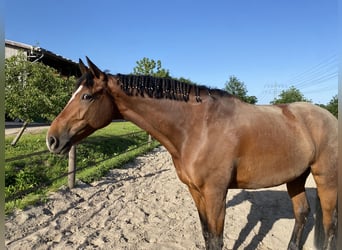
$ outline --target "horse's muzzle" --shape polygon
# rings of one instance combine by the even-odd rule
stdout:
[[[67,154],[69,151],[72,145],[71,141],[63,138],[59,138],[55,136],[51,135],[47,135],[46,142],[48,148],[50,152],[57,154]]]

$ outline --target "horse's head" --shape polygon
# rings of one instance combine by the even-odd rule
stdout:
[[[80,59],[79,64],[82,75],[78,80],[76,90],[67,104],[60,114],[55,119],[52,123],[47,133],[46,142],[48,147],[51,152],[59,154],[64,154],[68,152],[72,146],[95,131],[109,124],[114,118],[122,118],[109,91],[108,84],[108,75],[102,71],[87,58],[89,68],[85,66]]]

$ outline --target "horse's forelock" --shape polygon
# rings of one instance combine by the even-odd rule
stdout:
[[[75,90],[76,91],[79,87],[79,86],[83,84],[85,86],[89,88],[93,87],[94,83],[93,79],[93,75],[89,72],[88,72],[84,74],[76,81]]]

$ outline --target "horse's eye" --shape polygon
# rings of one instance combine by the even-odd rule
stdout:
[[[93,98],[93,96],[89,94],[83,94],[82,96],[82,100],[92,100]]]

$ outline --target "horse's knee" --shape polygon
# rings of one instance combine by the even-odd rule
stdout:
[[[309,203],[306,203],[299,207],[297,207],[297,211],[294,211],[296,217],[297,216],[299,218],[295,218],[302,223],[305,223],[310,212],[310,208],[308,204]]]
[[[303,174],[296,179],[288,183],[287,182],[287,187],[288,193],[291,199],[293,207],[293,211],[295,215],[296,220],[300,221],[305,220],[310,211],[309,203],[308,203],[305,191],[305,182],[310,172],[310,171],[309,167]]]
[[[294,197],[291,197],[293,208],[293,210],[296,222],[303,223],[305,223],[310,212],[310,207],[306,197],[306,195],[304,191],[303,192],[299,194]]]
[[[295,219],[295,223],[290,241],[288,247],[289,250],[295,250],[300,249],[301,241],[304,227],[306,223],[310,210],[309,203],[308,203],[305,191],[305,181],[307,173],[304,173],[301,178],[299,178],[287,184],[288,193],[291,198],[293,209]]]

